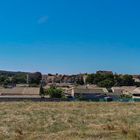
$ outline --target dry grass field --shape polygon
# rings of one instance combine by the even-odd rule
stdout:
[[[78,102],[66,103],[63,102],[59,103],[40,103],[25,102],[21,103],[0,103],[0,140],[115,140],[140,140],[140,103],[87,103],[83,102],[79,103]]]

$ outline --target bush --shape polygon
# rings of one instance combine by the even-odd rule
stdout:
[[[63,98],[64,96],[64,91],[61,89],[59,89],[55,87],[50,87],[52,88],[47,89],[47,93],[50,97],[51,98]]]
[[[121,98],[132,98],[132,95],[127,95],[123,94],[122,96],[121,94]]]

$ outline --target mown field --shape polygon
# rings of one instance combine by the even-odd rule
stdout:
[[[121,140],[140,140],[140,103],[87,103],[83,102],[79,103],[78,102],[66,103],[39,103],[25,102],[23,103],[0,103],[0,140],[112,140],[116,139]]]

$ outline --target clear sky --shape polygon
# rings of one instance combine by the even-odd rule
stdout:
[[[97,70],[111,70],[120,73],[140,73],[140,0],[2,0],[0,2],[0,69],[6,70],[27,71],[40,71],[44,73],[67,73],[94,72]]]

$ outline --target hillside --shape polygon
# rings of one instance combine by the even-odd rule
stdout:
[[[17,71],[19,72],[12,71],[8,71],[0,70],[0,75],[1,75],[14,76],[18,74],[27,74],[29,72],[23,72]]]

